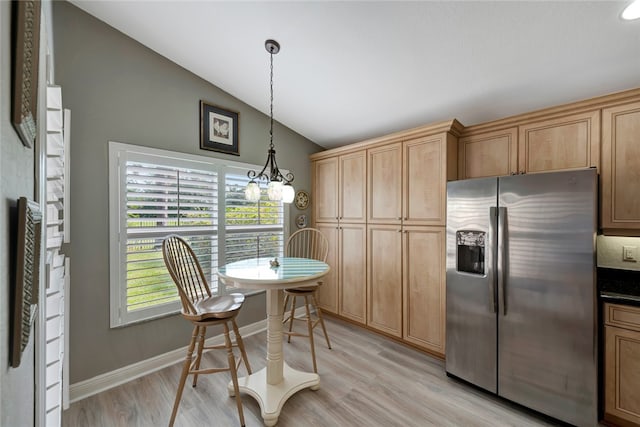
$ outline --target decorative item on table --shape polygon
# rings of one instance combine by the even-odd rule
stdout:
[[[269,261],[270,263],[270,267],[273,268],[277,268],[281,265],[280,264],[277,257],[273,258],[275,259]]]
[[[280,49],[280,45],[277,41],[269,39],[265,43],[265,47],[270,55],[270,142],[267,159],[264,168],[258,173],[253,170],[249,171],[247,175],[250,180],[245,190],[245,200],[256,202],[260,200],[260,188],[255,179],[262,180],[268,183],[268,187],[267,192],[269,200],[276,201],[282,200],[285,203],[290,203],[294,200],[295,191],[291,183],[294,179],[294,175],[289,172],[283,175],[280,171],[277,165],[273,140],[273,55],[278,53]]]
[[[235,155],[239,155],[238,128],[239,113],[226,110],[200,100],[200,149],[215,151]]]

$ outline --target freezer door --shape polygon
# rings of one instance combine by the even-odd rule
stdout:
[[[499,203],[502,216],[499,221],[501,255],[499,268],[504,275],[504,286],[499,286],[498,345],[498,395],[576,426],[597,425],[597,363],[596,294],[594,269],[596,224],[597,176],[594,169],[576,171],[502,177],[499,180]]]
[[[495,393],[497,389],[497,371],[496,367],[497,353],[496,309],[495,262],[494,250],[497,226],[497,178],[488,178],[449,182],[447,188],[446,332],[446,369],[448,373]]]

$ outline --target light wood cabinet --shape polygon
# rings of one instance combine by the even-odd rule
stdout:
[[[444,226],[446,222],[446,181],[456,179],[457,173],[457,139],[448,132],[435,135],[403,141],[402,210],[402,221],[404,225],[431,225]]]
[[[531,173],[593,167],[599,167],[600,135],[600,109],[582,113],[530,123],[519,126],[518,155],[519,173]]]
[[[368,304],[367,317],[367,325],[372,328],[397,337],[402,337],[402,231],[400,225],[379,224],[367,225],[367,300]]]
[[[362,224],[340,224],[339,229],[340,259],[339,266],[340,285],[339,288],[339,309],[338,314],[361,324],[366,324],[366,279],[367,275],[366,266],[366,225]]]
[[[605,420],[621,425],[633,425],[640,426],[640,308],[606,303],[605,308],[605,391],[604,416]]]
[[[518,127],[511,127],[503,130],[481,133],[460,138],[458,144],[458,178],[463,179],[509,175],[518,173]]]
[[[586,112],[552,117],[533,121],[525,116],[520,119],[522,123],[517,126],[496,130],[485,128],[475,131],[471,130],[458,141],[458,178],[461,179],[566,170],[600,166],[600,110],[592,110]]]
[[[366,222],[366,152],[364,150],[357,152],[318,160],[313,163],[313,210],[315,222],[333,222],[342,221],[362,223]]]
[[[602,141],[601,194],[601,211],[602,227],[606,233],[611,230],[613,234],[640,235],[640,102],[636,102],[604,109],[602,119],[603,136]]]
[[[313,187],[312,192],[314,211],[314,225],[329,239],[328,263],[331,267],[331,272],[325,277],[323,286],[318,289],[318,302],[321,308],[328,312],[341,315],[361,324],[366,323],[366,233],[365,229],[366,215],[366,150],[362,150],[342,155],[313,161]]]
[[[368,150],[368,183],[367,187],[368,201],[368,223],[400,223],[402,219],[402,143],[394,143]]]
[[[354,223],[366,223],[366,167],[367,163],[366,152],[363,150],[358,152],[340,156],[339,159],[339,221]]]
[[[411,139],[368,150],[368,222],[378,224],[433,225],[444,225],[446,220],[446,183],[448,179],[455,179],[457,175],[456,153],[457,141],[448,132],[424,137]]]
[[[331,313],[338,313],[339,289],[339,261],[340,257],[339,234],[338,225],[329,223],[318,223],[314,226],[328,239],[328,251],[326,263],[331,267],[329,273],[325,275],[322,281],[323,284],[317,289],[317,300],[319,305],[322,309]]]
[[[442,227],[418,227],[414,226],[403,228],[403,338],[407,341],[437,354],[444,355],[445,351],[445,243],[446,229]]]
[[[331,157],[313,162],[312,189],[312,196],[313,218],[314,222],[337,222],[339,217],[338,205],[339,183],[339,170],[338,157]]]
[[[444,255],[444,238],[446,218],[446,182],[457,178],[458,137],[462,128],[458,121],[453,120],[417,128],[312,155],[311,159],[314,166],[312,195],[314,203],[318,200],[314,217],[314,225],[327,234],[337,233],[330,239],[335,248],[330,250],[330,264],[335,271],[325,282],[334,281],[337,285],[321,288],[321,307],[327,311],[440,356],[444,356]]]
[[[323,278],[323,284],[318,290],[318,303],[323,310],[334,314],[338,314],[361,324],[366,324],[366,224],[351,224],[319,223],[315,226],[327,237],[329,244],[327,262],[332,270]]]

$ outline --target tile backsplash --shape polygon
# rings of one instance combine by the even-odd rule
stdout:
[[[598,235],[596,243],[597,247],[597,267],[631,270],[640,271],[640,237],[627,237]],[[627,256],[634,256],[637,261],[624,261],[625,251]]]

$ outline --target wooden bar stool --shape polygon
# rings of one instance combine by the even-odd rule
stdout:
[[[193,324],[194,328],[185,358],[169,426],[173,426],[186,380],[189,374],[193,374],[193,388],[197,383],[198,375],[230,371],[241,426],[245,425],[243,410],[238,384],[237,369],[242,361],[250,375],[251,371],[243,342],[236,323],[235,319],[244,301],[244,295],[237,293],[213,297],[200,265],[192,249],[186,241],[178,236],[172,235],[164,239],[162,247],[165,264],[172,278],[178,289],[182,305],[182,316]],[[204,349],[226,349],[228,362],[228,367],[212,368],[204,369],[200,367],[202,355]],[[224,331],[224,345],[204,346],[207,327],[221,325]],[[233,347],[239,347],[241,356],[237,361],[233,351]],[[234,332],[236,343],[232,342],[229,331],[231,326]],[[196,356],[194,361],[194,352]]]
[[[331,345],[322,316],[321,310],[317,303],[316,292],[323,282],[318,282],[317,286],[284,289],[285,299],[283,309],[283,316],[286,316],[287,306],[291,301],[290,314],[284,318],[283,323],[289,323],[289,328],[282,333],[288,335],[287,343],[291,341],[291,336],[303,336],[309,338],[314,372],[317,373],[317,367],[313,331],[316,326],[320,324],[329,349],[331,349]],[[291,235],[287,241],[285,251],[285,256],[315,259],[326,262],[328,251],[328,240],[318,229],[306,228],[297,231]],[[295,317],[296,299],[301,296],[304,300],[305,313],[304,317]],[[307,333],[294,332],[294,321],[301,321],[306,323]],[[311,306],[315,311],[315,319],[311,314]]]

